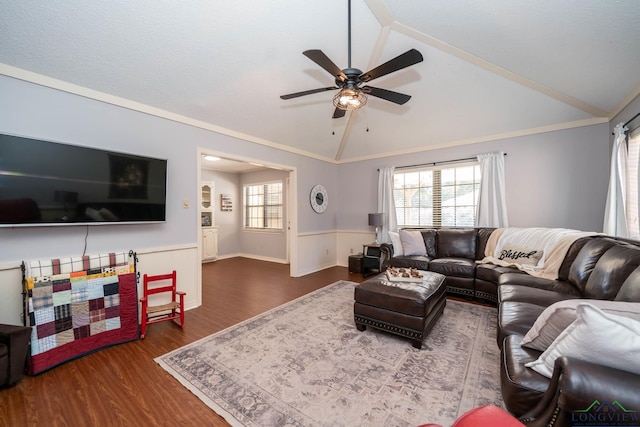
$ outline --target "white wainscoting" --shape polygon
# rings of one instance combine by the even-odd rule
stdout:
[[[298,234],[297,251],[298,262],[297,275],[301,276],[325,269],[336,265],[337,231],[330,231],[326,232],[314,232]]]
[[[375,232],[342,230],[340,231],[319,232],[311,233],[302,233],[298,235],[298,275],[302,276],[334,266],[348,266],[348,255],[362,253],[363,245],[375,241]]]
[[[337,260],[336,264],[339,266],[348,266],[348,257],[355,254],[362,253],[363,249],[363,245],[371,243],[375,241],[375,232],[357,230],[355,231],[341,231],[337,233]]]
[[[142,275],[147,274],[152,275],[169,273],[175,269],[177,273],[177,282],[178,289],[187,293],[185,300],[185,306],[187,310],[200,306],[202,302],[201,285],[201,267],[198,249],[196,245],[187,245],[183,246],[141,249],[136,251],[138,259],[137,270],[140,274],[140,279],[138,283],[138,296],[142,296]],[[18,325],[23,323],[22,318],[23,306],[21,261],[0,264],[0,323]]]

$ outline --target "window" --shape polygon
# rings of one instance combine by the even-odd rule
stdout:
[[[627,168],[626,173],[627,177],[626,188],[627,195],[626,199],[627,203],[626,207],[627,225],[628,237],[635,239],[640,239],[639,208],[639,186],[638,181],[639,177],[639,173],[638,169],[640,160],[640,127],[630,134],[628,142],[628,147]]]
[[[402,171],[396,171],[394,175],[394,195],[398,227],[414,226],[474,227],[480,182],[480,169],[476,162],[454,166],[440,166]]]
[[[283,229],[283,186],[281,181],[261,184],[249,185],[243,187],[244,199],[244,228],[270,229]]]

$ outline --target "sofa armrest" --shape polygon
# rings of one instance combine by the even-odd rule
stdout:
[[[381,265],[380,272],[386,271],[389,266],[390,260],[393,256],[394,253],[393,249],[393,245],[390,243],[383,243],[380,245],[381,259]]]
[[[31,331],[31,327],[0,324],[0,342],[7,346],[8,352],[8,370],[7,383],[0,386],[8,385],[12,385],[19,381],[23,376],[28,349]]]
[[[555,362],[554,371],[549,386],[542,399],[531,411],[523,415],[520,419],[528,426],[534,427],[549,426],[557,427],[562,426],[573,426],[594,416],[608,416],[613,413],[616,419],[638,422],[640,415],[640,375],[568,357],[559,357]],[[610,404],[600,412],[599,404],[605,403]]]

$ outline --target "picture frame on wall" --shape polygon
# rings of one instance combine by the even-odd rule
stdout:
[[[233,204],[232,199],[230,194],[221,194],[221,200],[220,207],[221,211],[226,212],[231,212],[233,209]]]

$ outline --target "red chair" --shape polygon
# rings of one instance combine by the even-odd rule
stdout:
[[[176,286],[176,272],[175,270],[170,274],[150,276],[145,274],[143,280],[144,290],[144,297],[140,299],[142,309],[141,338],[144,338],[148,324],[169,320],[179,319],[179,325],[184,329],[184,300],[185,292],[177,291]],[[149,297],[162,293],[170,294],[170,302],[167,302],[169,294],[163,299],[159,297]],[[152,303],[166,301],[157,305],[150,305],[150,298]],[[179,296],[179,302],[176,300]]]
[[[450,427],[524,427],[524,424],[504,410],[496,406],[490,405],[485,405],[470,410],[461,416]],[[437,424],[424,424],[418,427],[443,427]]]

